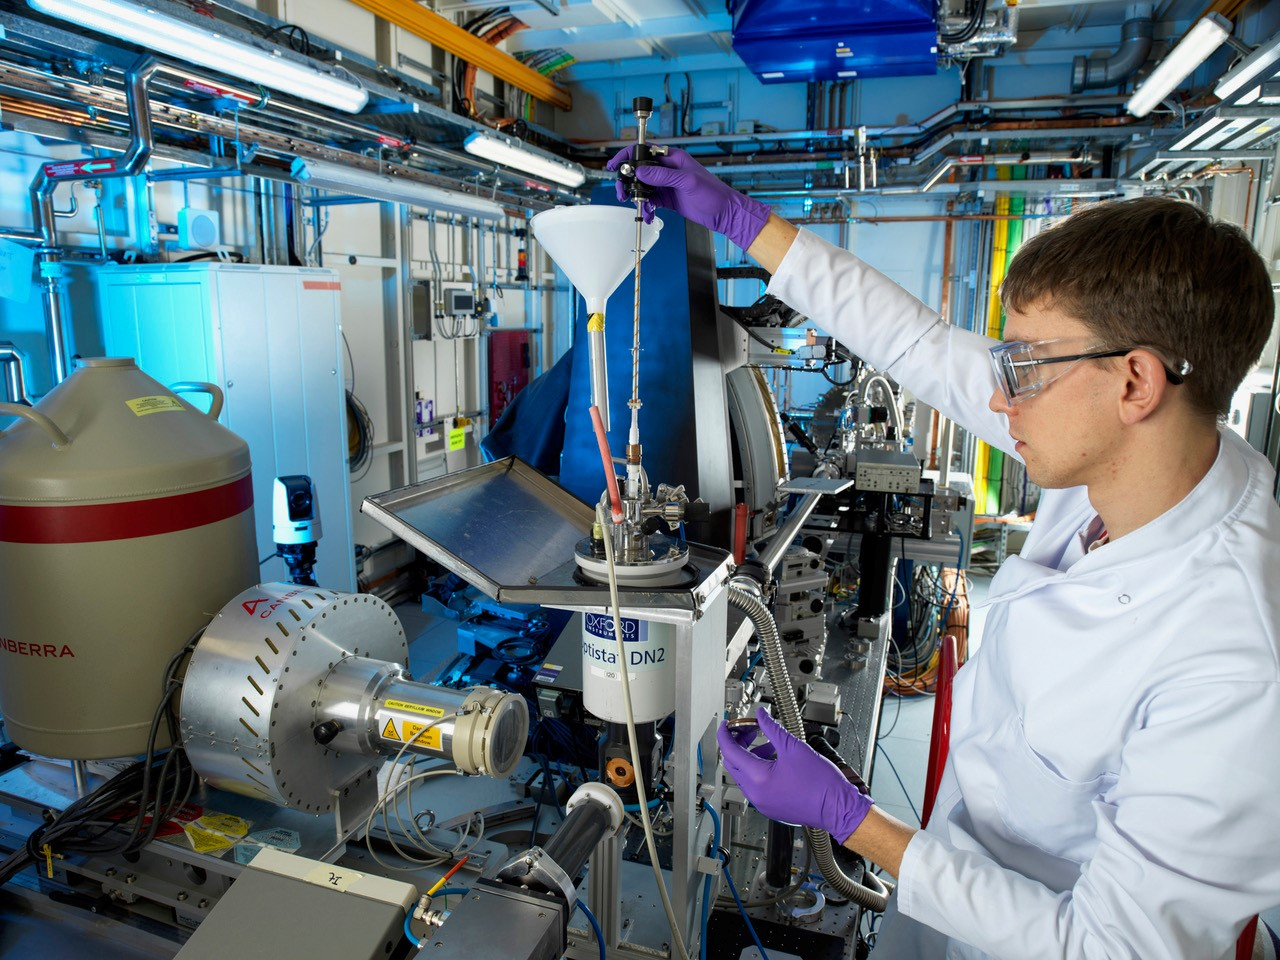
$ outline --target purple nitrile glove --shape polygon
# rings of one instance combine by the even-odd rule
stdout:
[[[708,171],[685,151],[672,147],[666,155],[654,157],[656,164],[638,167],[635,174],[641,182],[655,188],[653,199],[644,201],[644,219],[651,222],[653,205],[669,209],[724,236],[744,250],[748,248],[763,228],[770,214],[768,205],[738,192]],[[612,157],[605,168],[614,172],[632,157],[634,146],[628,146]],[[629,199],[625,185],[620,180],[617,184],[618,201],[625,202]]]
[[[849,782],[836,766],[789,733],[762,706],[757,712],[759,730],[770,742],[748,750],[753,734],[750,730],[732,731],[724,723],[718,728],[717,737],[725,765],[747,797],[769,819],[827,830],[841,845],[863,821],[874,801]],[[777,753],[769,759],[769,748]]]

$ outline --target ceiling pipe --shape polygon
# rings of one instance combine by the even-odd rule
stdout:
[[[1051,193],[1078,198],[1117,195],[1120,191],[1115,179],[1064,179],[1031,180],[985,180],[960,183],[941,183],[932,192],[932,196],[973,192],[1040,194]],[[921,193],[921,184],[911,184],[861,190],[834,188],[777,188],[763,185],[745,189],[748,195],[765,201],[804,200],[825,200],[870,198],[915,197]]]
[[[926,178],[922,189],[927,191],[956,166],[990,165],[1014,165],[1093,162],[1092,156],[1060,152],[965,154],[946,157]],[[739,175],[767,173],[803,173],[824,171],[838,174],[851,165],[846,158],[822,158],[740,163],[723,163],[706,165],[708,171],[722,178],[731,178]]]
[[[868,139],[885,139],[926,134],[939,128],[954,115],[970,111],[995,112],[1007,110],[1095,109],[1123,105],[1128,99],[1127,95],[1094,95],[1083,97],[1067,97],[1059,96],[960,101],[950,104],[919,122],[882,126],[848,127],[762,132],[746,134],[724,134],[714,137],[695,135],[666,137],[662,140],[667,145],[684,147],[706,145],[710,142],[720,144],[847,139],[856,138],[861,128]],[[604,150],[629,146],[632,140],[577,140],[577,146]]]
[[[1060,218],[1067,215],[1061,213],[987,214],[923,215],[883,216],[879,215],[865,216],[852,213],[845,217],[811,217],[793,218],[792,223],[822,223],[827,224],[850,223],[867,223],[872,224],[918,222],[940,222],[948,224],[970,221],[1006,221]],[[939,313],[945,315],[945,311],[940,308]]]
[[[152,119],[157,128],[173,129],[188,135],[194,131],[210,137],[235,138],[260,145],[262,155],[272,154],[290,161],[295,157],[344,162],[385,173],[402,167],[411,174],[425,173],[430,176],[430,171],[406,161],[434,157],[452,166],[468,168],[497,180],[502,185],[529,187],[538,191],[538,199],[516,195],[495,198],[516,207],[540,208],[556,199],[571,202],[580,199],[571,191],[537,177],[498,170],[491,164],[483,164],[464,154],[426,144],[399,140],[383,145],[404,152],[406,162],[360,152],[337,141],[348,139],[369,143],[386,140],[389,136],[375,127],[344,117],[336,117],[281,100],[269,101],[253,121],[238,114],[225,116],[193,112],[194,126],[177,122],[169,115],[158,113]],[[84,91],[72,100],[78,105],[105,113],[127,113],[127,105],[121,107],[115,94],[103,99],[93,99],[108,89],[100,85],[84,84],[75,89]],[[40,242],[36,233],[0,228],[0,237],[28,242]],[[26,80],[44,79],[45,75],[33,70],[17,69],[11,64],[0,64],[3,74],[12,72]],[[326,140],[298,132],[302,124],[314,124]],[[437,182],[432,184],[469,193],[454,182]],[[476,195],[489,195],[488,186],[476,189]],[[480,125],[464,121],[465,129],[480,129]],[[165,64],[160,71],[166,74],[174,73]],[[254,170],[253,175],[269,175]],[[288,180],[287,173],[277,179]]]
[[[929,192],[951,171],[957,167],[966,166],[1020,166],[1065,163],[1075,164],[1079,163],[1088,164],[1093,162],[1093,158],[1088,154],[1046,153],[1024,153],[1018,154],[972,155],[948,156],[931,173],[919,188],[919,192]]]
[[[53,195],[59,183],[135,176],[144,169],[152,154],[153,140],[147,85],[160,70],[158,62],[150,56],[143,56],[128,69],[125,79],[126,99],[129,118],[130,144],[121,158],[50,162],[42,165],[29,190],[35,231],[39,238],[37,254],[42,283],[50,364],[54,385],[61,383],[70,372],[66,353],[62,303],[62,252],[57,242]]]
[[[1072,93],[1079,93],[1085,90],[1117,86],[1135,74],[1145,63],[1151,50],[1154,31],[1151,3],[1132,4],[1129,17],[1122,26],[1120,48],[1109,57],[1097,58],[1075,57],[1073,61],[1071,87]]]

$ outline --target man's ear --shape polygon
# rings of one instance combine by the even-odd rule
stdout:
[[[1119,359],[1125,379],[1120,400],[1120,415],[1123,423],[1136,424],[1152,415],[1164,402],[1169,385],[1163,362],[1153,351],[1138,348]]]

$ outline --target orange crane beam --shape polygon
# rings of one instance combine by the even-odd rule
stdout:
[[[357,5],[508,83],[537,99],[565,110],[572,109],[572,96],[567,90],[508,54],[499,50],[443,17],[409,0],[349,0]]]

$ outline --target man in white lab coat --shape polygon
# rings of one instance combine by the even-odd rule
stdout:
[[[1022,246],[1001,289],[1007,318],[1004,344],[952,326],[870,267],[725,186],[681,151],[637,172],[655,190],[654,201],[727,235],[774,275],[768,290],[821,325],[871,364],[990,444],[1019,458],[1045,492],[1022,554],[1007,561],[993,580],[982,648],[955,678],[949,756],[928,830],[916,830],[877,809],[830,766],[764,716],[760,726],[777,750],[755,751],[722,728],[724,763],[759,810],[770,817],[822,828],[899,879],[876,949],[876,958],[1229,958],[1248,918],[1280,903],[1280,528],[1271,466],[1218,421],[1270,335],[1274,305],[1267,270],[1243,233],[1178,200],[1154,197],[1092,205]]]

